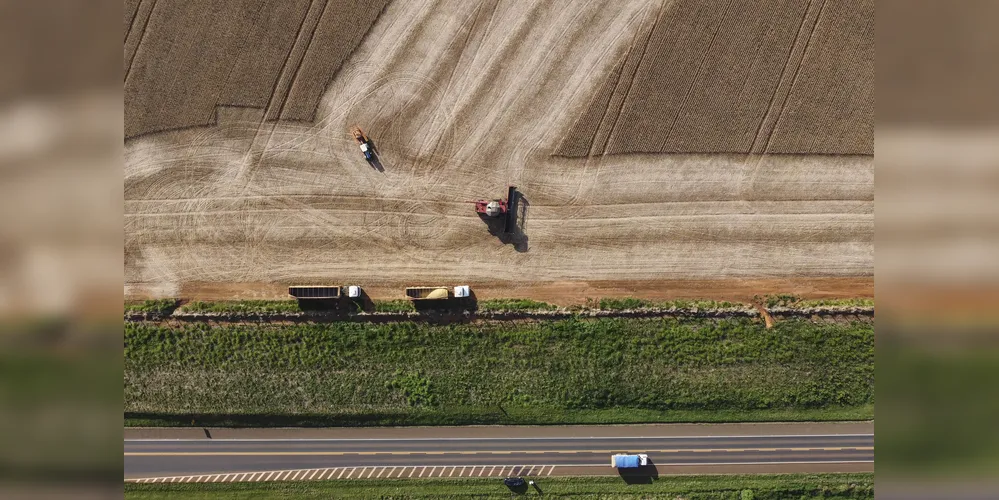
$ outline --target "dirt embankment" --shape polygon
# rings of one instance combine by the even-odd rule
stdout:
[[[874,298],[874,277],[818,278],[743,279],[711,280],[616,280],[536,283],[538,282],[462,282],[471,285],[478,299],[520,298],[531,299],[566,307],[583,304],[587,299],[632,297],[650,300],[698,299],[737,302],[750,302],[757,296],[788,294],[805,299]],[[272,300],[289,298],[286,284],[254,282],[220,283],[202,283],[185,283],[174,296],[190,300],[208,301],[262,299]],[[403,289],[414,284],[406,281],[363,287],[367,295],[376,300],[404,299]],[[129,299],[157,298],[157,294],[144,292],[137,285]],[[336,280],[322,281],[312,280],[316,284],[347,284]]]

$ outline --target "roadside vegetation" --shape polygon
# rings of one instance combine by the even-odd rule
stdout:
[[[477,310],[484,313],[513,312],[565,311],[570,312],[644,310],[652,309],[690,311],[753,312],[755,307],[748,303],[707,300],[681,299],[661,301],[627,297],[615,298],[587,299],[585,303],[564,308],[549,303],[527,299],[488,299],[477,302]],[[148,314],[169,315],[175,311],[179,314],[294,314],[303,312],[298,302],[291,300],[196,301],[181,304],[177,298],[125,303],[125,314],[144,313]],[[851,307],[874,308],[874,300],[867,298],[835,299],[805,299],[792,295],[755,296],[753,300],[769,308],[782,308],[797,309],[831,307]],[[403,313],[416,311],[411,300],[404,299],[372,301],[371,311],[377,313]],[[360,306],[354,306],[355,312],[362,312]]]
[[[604,298],[597,300],[587,300],[587,308],[591,309],[610,310],[654,309],[719,310],[742,309],[751,309],[752,305],[725,301],[678,299],[667,301],[657,301],[635,298]]]
[[[180,302],[176,299],[158,299],[156,300],[147,300],[139,302],[130,302],[124,304],[124,313],[129,314],[145,313],[154,314],[159,314],[163,315],[172,313],[177,307]]]
[[[769,309],[779,307],[795,309],[827,307],[853,307],[874,308],[874,298],[820,299],[803,299],[795,295],[785,294],[779,294],[777,295],[769,295],[762,297],[757,297],[754,299]]]
[[[693,476],[670,476],[652,480],[646,484],[627,484],[621,477],[548,477],[536,479],[537,486],[545,497],[568,498],[672,499],[681,498],[692,500],[764,500],[813,498],[862,500],[874,498],[874,474],[816,474]],[[352,498],[510,498],[512,492],[497,478],[468,478],[464,479],[444,479],[350,480],[248,483],[124,484],[125,499],[144,500],[175,499],[269,499],[299,498],[303,499]],[[538,491],[529,487],[523,493],[529,496],[538,496]]]
[[[302,312],[296,300],[242,300],[240,301],[195,301],[186,303],[177,310],[181,313],[189,313],[202,314],[211,313],[234,314],[281,314]]]
[[[558,306],[544,302],[536,301],[528,299],[490,299],[477,302],[478,311],[487,312],[512,311],[546,311],[557,310]]]
[[[755,307],[748,303],[709,300],[681,299],[661,301],[627,297],[615,298],[587,299],[585,303],[564,308],[545,302],[528,299],[489,299],[478,301],[476,307],[479,312],[513,312],[562,311],[573,312],[598,311],[620,311],[649,309],[698,311],[753,311]],[[298,302],[293,300],[194,301],[188,302],[178,307],[179,299],[160,299],[125,304],[125,313],[146,313],[169,314],[176,309],[178,314],[290,314],[303,312]],[[804,299],[791,295],[755,296],[755,300],[769,308],[776,307],[798,308],[847,306],[854,307],[873,307],[873,299]],[[416,311],[411,300],[404,299],[376,300],[371,302],[371,311],[378,313],[403,313]]]
[[[405,299],[398,299],[394,300],[390,300],[374,301],[374,312],[390,313],[413,312],[415,309],[411,300]]]
[[[419,425],[837,420],[873,418],[874,358],[874,325],[868,321],[848,324],[787,320],[768,330],[760,321],[746,318],[720,320],[661,318],[568,319],[555,321],[444,325],[409,322],[296,324],[166,325],[125,322],[124,402],[126,425],[209,425],[244,426]]]

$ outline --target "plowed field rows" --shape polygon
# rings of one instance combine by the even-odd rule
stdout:
[[[874,78],[874,1],[826,1],[817,23],[798,75],[787,102],[774,131],[772,141],[764,150],[771,153],[808,153],[853,152],[873,154]]]
[[[216,107],[221,105],[268,108],[267,119],[312,120],[320,96],[330,80],[370,27],[388,0],[357,2],[346,0],[194,0],[183,1],[131,0],[125,4],[125,137],[216,123]]]
[[[591,154],[656,153],[700,153],[873,154],[873,1],[815,0],[808,2],[793,0],[737,0],[713,2],[679,0],[666,4],[643,43],[640,36],[631,47],[625,71],[613,71],[587,109],[554,150],[554,154],[575,157]]]

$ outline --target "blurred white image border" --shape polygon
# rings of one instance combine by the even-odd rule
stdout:
[[[121,322],[123,266],[122,115],[121,2],[101,0],[0,0],[0,275],[0,498],[38,497],[99,498],[121,496],[121,387],[122,363]]]
[[[999,17],[999,1],[964,1],[880,0],[877,4],[876,76],[877,114],[875,151],[876,173],[876,295],[880,315],[876,344],[876,447],[877,495],[883,498],[994,498],[999,496],[999,220],[999,35],[993,24]]]

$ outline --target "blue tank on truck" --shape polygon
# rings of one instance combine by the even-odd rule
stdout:
[[[648,464],[648,456],[645,454],[616,454],[611,457],[611,466],[618,468],[639,468]]]

